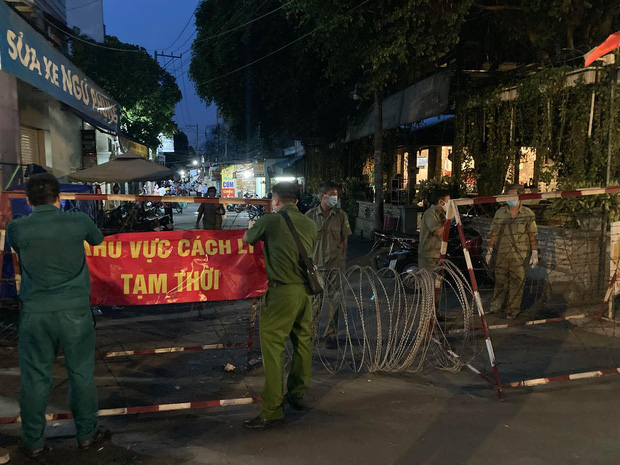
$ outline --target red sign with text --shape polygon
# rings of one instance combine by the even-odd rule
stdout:
[[[91,278],[91,301],[93,305],[147,305],[204,301],[236,300],[261,296],[267,290],[267,281],[264,263],[262,241],[254,247],[242,243],[243,230],[230,230],[220,231],[203,230],[199,231],[180,231],[119,234],[107,237],[103,243],[95,247],[86,244],[86,256]]]

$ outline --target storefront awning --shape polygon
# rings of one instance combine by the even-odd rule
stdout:
[[[448,106],[448,102],[450,82],[450,72],[442,71],[384,99],[382,113],[384,130],[396,128],[402,125],[414,123],[431,117],[441,115]],[[347,142],[365,137],[374,133],[374,109],[370,109],[365,119],[358,124],[351,125],[348,129],[346,137]]]
[[[54,47],[4,2],[0,0],[0,70],[11,74],[70,106],[85,116],[89,122],[109,131],[118,132],[119,120],[119,105]]]
[[[289,175],[296,175],[297,168],[295,165],[299,162],[303,160],[303,156],[299,156],[284,160],[274,164],[270,167],[272,171],[274,176]]]

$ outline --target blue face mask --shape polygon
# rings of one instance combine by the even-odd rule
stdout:
[[[514,200],[509,200],[511,201],[506,201],[507,205],[510,207],[514,207],[518,205],[518,201]]]

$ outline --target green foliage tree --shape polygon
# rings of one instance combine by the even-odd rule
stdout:
[[[601,0],[479,0],[471,9],[470,14],[462,35],[463,42],[475,48],[475,43],[481,44],[478,54],[492,66],[504,62],[525,63],[523,64],[554,62],[562,58],[569,60],[579,57],[606,38],[610,33],[615,32],[614,25],[620,17],[620,10],[617,1]]]
[[[71,60],[121,105],[120,125],[121,130],[153,149],[159,146],[159,133],[169,136],[176,132],[176,125],[172,119],[176,103],[180,101],[182,96],[174,77],[161,67],[147,52],[144,48],[122,42],[114,36],[105,36],[103,44],[109,47],[124,49],[132,52],[108,50],[77,41],[72,44]]]
[[[328,0],[297,0],[286,7],[303,26],[319,29],[311,37],[309,47],[316,49],[325,58],[327,65],[325,72],[334,82],[352,75],[361,80],[361,90],[369,96],[376,88],[389,90],[390,86],[401,88],[419,80],[424,74],[434,69],[457,42],[461,26],[472,4],[472,0],[386,0],[379,1],[343,0],[336,2]]]
[[[337,83],[327,80],[323,74],[324,59],[300,40],[308,30],[285,14],[278,0],[267,0],[259,4],[251,0],[211,0],[202,2],[196,13],[197,36],[192,46],[193,54],[189,72],[199,95],[207,104],[216,103],[230,127],[231,137],[253,146],[256,133],[269,146],[284,138],[301,140],[310,145],[320,142],[330,142],[343,135],[347,116],[355,107],[348,95],[356,82],[349,78]]]

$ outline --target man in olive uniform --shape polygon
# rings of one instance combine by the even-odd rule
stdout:
[[[314,248],[313,259],[316,266],[323,271],[329,282],[328,289],[328,297],[330,313],[327,327],[323,336],[327,349],[333,349],[337,348],[337,335],[339,314],[336,302],[339,296],[340,283],[338,281],[339,274],[328,270],[340,269],[344,268],[346,261],[348,238],[351,233],[348,217],[345,211],[338,207],[338,185],[331,182],[326,182],[321,184],[319,188],[320,204],[306,212],[306,216],[312,219],[317,226],[318,238]]]
[[[495,288],[490,308],[490,313],[498,313],[504,309],[507,318],[514,319],[520,311],[521,303],[525,282],[526,269],[528,262],[533,268],[538,264],[537,235],[537,227],[534,213],[529,208],[522,206],[519,200],[509,200],[506,205],[497,211],[491,224],[489,247],[487,251],[487,262],[490,264],[494,249],[496,250],[495,265]],[[515,184],[510,184],[505,191],[505,195],[520,195],[524,193],[523,188]]]
[[[222,230],[222,216],[226,214],[224,208],[221,204],[209,203],[201,203],[198,210],[198,215],[195,228],[198,230],[201,218],[203,221],[203,229],[208,230]],[[215,186],[210,186],[206,191],[206,196],[210,198],[215,198],[217,192]]]
[[[283,388],[285,340],[289,335],[293,348],[291,366],[287,381],[287,392],[285,399],[295,409],[303,409],[303,397],[309,386],[312,360],[312,345],[311,336],[312,298],[308,288],[308,280],[299,249],[282,213],[286,213],[292,222],[309,257],[312,253],[317,235],[316,227],[312,221],[300,213],[296,206],[296,184],[283,182],[273,186],[272,206],[275,213],[263,215],[244,235],[243,241],[252,245],[262,239],[265,243],[265,262],[269,287],[264,297],[260,320],[260,338],[265,374],[265,382],[261,397],[261,410],[257,417],[244,423],[244,427],[251,429],[264,429],[284,422],[283,404]]]
[[[20,404],[22,421],[22,438],[29,457],[38,457],[44,450],[45,413],[51,388],[54,363],[58,351],[62,348],[70,384],[70,403],[76,426],[78,445],[84,449],[106,438],[109,432],[97,429],[96,415],[98,408],[97,394],[94,379],[94,355],[95,343],[94,322],[90,307],[90,278],[84,252],[84,240],[93,246],[100,244],[104,238],[91,219],[82,212],[64,212],[60,210],[59,182],[50,174],[38,174],[30,177],[26,185],[27,202],[34,208],[33,214],[9,222],[6,239],[19,256],[22,277],[20,295],[22,310],[19,327],[19,362],[21,373]]]
[[[440,256],[440,252],[445,223],[446,207],[450,197],[447,191],[441,190],[435,190],[430,197],[431,207],[426,210],[422,216],[420,230],[420,239],[418,249],[418,268],[423,269],[434,270],[438,264]]]

